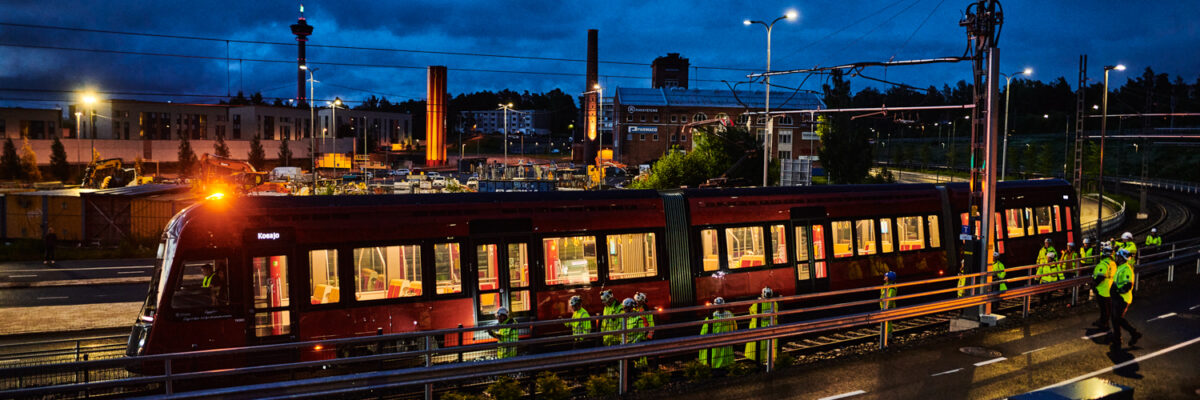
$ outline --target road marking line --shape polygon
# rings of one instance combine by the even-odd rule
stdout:
[[[856,391],[844,393],[842,394],[831,396],[821,398],[818,400],[833,400],[845,398],[859,395],[867,393],[863,390],[856,390]]]
[[[974,366],[978,367],[998,362],[1003,361],[1007,359],[1006,357],[1000,357],[993,359],[976,363],[975,362]]]
[[[1022,355],[1025,355],[1040,351],[1045,349],[1048,347],[1043,347],[1036,349],[1027,351],[1022,353]]]
[[[1138,357],[1110,367],[1105,368],[1048,386],[1038,389],[1038,391],[1066,385],[1103,374],[1133,364],[1138,363],[1157,356],[1200,342],[1200,336],[1190,340],[1159,350],[1155,352]]]
[[[1189,310],[1196,310],[1194,309],[1200,308],[1200,305],[1196,305],[1191,307],[1190,306]]]
[[[933,377],[931,376],[937,376],[950,374],[958,372],[962,370],[962,368],[959,368],[955,369],[938,373],[936,373],[929,376]]]
[[[1150,322],[1161,319],[1172,317],[1177,315],[1177,313],[1173,312],[1165,314],[1164,314],[1150,319],[1145,322]]]
[[[70,297],[66,296],[52,296],[48,297],[37,297],[37,300],[50,300],[63,299],[67,299]]]
[[[38,275],[34,274],[30,274],[28,275],[9,275],[9,278],[26,278],[35,277]]]
[[[1091,335],[1082,337],[1083,340],[1090,340],[1103,336],[1108,335],[1108,332],[1101,332]]]
[[[142,271],[118,271],[117,274],[141,274],[144,272]]]

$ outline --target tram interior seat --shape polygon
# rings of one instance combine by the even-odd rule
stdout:
[[[761,255],[747,255],[741,257],[739,261],[739,268],[744,268],[765,265],[765,257]]]
[[[319,284],[315,286],[313,295],[311,299],[312,304],[318,304],[337,303],[340,299],[340,290],[335,286],[324,284]]]
[[[420,296],[422,292],[421,283],[402,279],[391,279],[387,292],[387,298],[407,297]]]
[[[710,257],[705,257],[703,260],[703,269],[706,271],[715,271],[719,269],[719,262],[718,257],[712,256]]]

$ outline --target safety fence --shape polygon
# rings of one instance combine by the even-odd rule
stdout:
[[[886,347],[890,336],[888,322],[978,307],[1013,299],[1024,300],[1023,314],[1029,314],[1031,296],[1060,291],[1070,293],[1070,302],[1079,301],[1079,288],[1092,281],[1088,264],[1099,256],[1062,262],[1006,268],[1006,279],[996,280],[994,271],[827,292],[624,314],[621,322],[652,316],[658,325],[599,331],[607,316],[528,322],[504,326],[521,331],[521,339],[503,344],[490,339],[489,326],[281,344],[35,366],[0,368],[0,398],[76,398],[119,394],[179,398],[278,398],[408,394],[431,399],[435,392],[481,384],[497,376],[566,369],[612,371],[621,394],[629,389],[631,371],[655,364],[677,363],[683,359],[694,359],[700,350],[755,344],[748,352],[769,371],[775,367],[776,351],[779,341],[864,326],[879,326],[879,344]],[[1145,249],[1138,254],[1137,276],[1166,272],[1168,281],[1174,281],[1176,268],[1194,261],[1200,275],[1200,240],[1194,239]],[[778,304],[774,312],[736,315],[720,321],[735,321],[739,330],[696,336],[716,309],[743,310],[757,304],[759,309],[770,309],[769,304]],[[93,376],[97,371],[139,371],[137,376],[97,381]],[[570,335],[563,324],[589,321],[594,328],[586,335]],[[1061,274],[1065,279],[1038,284],[1041,277]],[[1038,267],[1064,267],[1038,274]],[[600,345],[606,335],[617,344]],[[898,289],[896,296],[885,296],[890,288]],[[885,302],[896,301],[899,307],[884,307]],[[1001,281],[1010,289],[998,291]],[[756,329],[742,329],[753,321]]]
[[[124,357],[128,335],[107,335],[86,337],[71,339],[17,342],[0,344],[0,368],[65,363],[90,360]]]
[[[1081,221],[1080,227],[1085,236],[1098,237],[1103,234],[1112,231],[1125,223],[1126,206],[1124,202],[1119,202],[1105,195],[1104,200],[1115,212],[1101,218],[1100,224],[1101,228],[1098,234],[1096,229],[1097,223],[1095,220]],[[1083,197],[1095,199],[1096,195],[1089,195],[1085,194]]]
[[[1129,177],[1106,177],[1105,182],[1117,182],[1129,185],[1138,186],[1144,186],[1150,188],[1159,189],[1192,194],[1200,193],[1200,185],[1194,182],[1174,180],[1166,180],[1144,179]]]

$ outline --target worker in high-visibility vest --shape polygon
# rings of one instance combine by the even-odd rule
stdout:
[[[745,357],[751,360],[766,363],[768,355],[768,348],[774,354],[776,350],[771,347],[772,340],[748,342],[745,346]],[[778,303],[774,301],[764,301],[750,305],[749,312],[752,315],[773,314],[778,312]],[[755,317],[750,320],[749,329],[763,328],[773,326],[777,324],[777,317],[772,315]],[[773,297],[774,293],[772,289],[768,287],[764,287],[760,293],[760,300],[767,300]]]
[[[896,301],[892,299],[897,296],[897,288],[894,286],[897,279],[897,274],[893,271],[889,271],[884,274],[884,288],[881,288],[880,293],[880,306],[881,310],[888,310],[896,307]],[[881,330],[886,334],[890,334],[890,322],[886,321],[881,324]]]
[[[1112,306],[1110,296],[1110,292],[1113,281],[1113,276],[1117,266],[1112,259],[1112,248],[1106,244],[1101,248],[1100,259],[1093,270],[1092,275],[1093,280],[1092,289],[1096,303],[1100,311],[1099,319],[1092,324],[1103,330],[1109,329],[1111,319],[1110,314]]]
[[[714,306],[721,307],[713,312],[712,316],[705,319],[707,322],[702,326],[701,335],[726,333],[737,330],[737,321],[732,319],[735,315],[724,307],[725,301],[722,297],[717,297],[713,302]],[[699,361],[714,368],[723,368],[734,363],[734,351],[732,346],[723,346],[714,348],[700,350],[699,355]]]
[[[637,301],[632,298],[627,298],[622,301],[622,309],[627,316],[623,319],[623,330],[643,329],[651,326],[645,315],[641,315],[639,309]],[[631,344],[643,342],[650,339],[648,331],[643,330],[641,331],[625,333],[625,343]],[[648,366],[648,361],[646,357],[642,357],[634,361],[634,366],[638,368],[644,368]],[[629,315],[631,314],[639,314],[639,315]]]
[[[1084,238],[1079,253],[1082,265],[1087,266],[1095,266],[1099,261],[1094,257],[1096,254],[1095,250],[1096,250],[1094,242],[1091,238]]]
[[[991,270],[993,274],[993,281],[998,282],[996,285],[998,291],[1002,293],[1008,289],[1006,282],[1004,282],[1006,275],[1005,266],[1001,259],[1002,254],[997,251],[993,253],[993,264]]]
[[[1121,245],[1115,248],[1114,251],[1123,249],[1129,253],[1128,260],[1131,266],[1136,265],[1138,251],[1137,246],[1133,239],[1133,236],[1131,232],[1124,232],[1121,236]]]
[[[564,324],[571,330],[572,335],[576,337],[574,342],[576,347],[580,347],[586,338],[582,337],[592,332],[592,321],[588,319],[590,315],[586,309],[582,305],[582,297],[577,295],[571,297],[568,302],[569,307],[573,313],[571,317],[573,321]]]
[[[1056,262],[1058,258],[1056,252],[1052,251],[1045,253],[1044,257],[1040,255],[1036,275],[1039,275],[1039,283],[1050,283],[1058,280],[1058,270]]]
[[[1110,345],[1115,349],[1120,348],[1121,342],[1121,330],[1124,329],[1130,333],[1129,345],[1134,345],[1143,336],[1126,320],[1125,315],[1133,298],[1132,290],[1136,279],[1129,259],[1133,255],[1124,249],[1117,249],[1115,253],[1115,261],[1118,265],[1113,279],[1112,294],[1112,327]]]
[[[651,307],[647,304],[647,295],[642,292],[637,292],[633,298],[637,305],[636,312],[641,312],[652,311]],[[653,314],[647,314],[643,316],[645,320],[647,327],[653,328],[655,325]],[[654,330],[649,331],[645,332],[645,339],[653,339]]]
[[[1043,245],[1040,249],[1036,259],[1035,264],[1043,264],[1047,263],[1047,256],[1052,253],[1058,253],[1054,247],[1050,238],[1046,238]]]
[[[1144,245],[1148,247],[1151,246],[1162,246],[1162,238],[1158,234],[1157,228],[1152,228],[1149,234],[1145,238]]]
[[[601,301],[604,307],[602,313],[604,317],[612,317],[601,320],[601,330],[605,332],[612,332],[621,330],[623,325],[623,318],[619,316],[622,312],[622,304],[616,301],[614,296],[611,290],[603,290],[600,295]],[[619,335],[603,335],[603,344],[609,346],[621,344],[621,339]]]
[[[208,288],[212,287],[212,283],[215,276],[216,276],[214,268],[212,264],[206,264],[201,267],[203,278],[201,286],[203,288]]]
[[[502,328],[496,329],[490,329],[487,331],[490,336],[497,339],[499,343],[514,343],[518,341],[519,336],[518,329],[510,326],[517,322],[509,316],[509,311],[503,307],[496,310],[497,326]],[[515,346],[503,346],[497,348],[497,358],[503,359],[516,356],[517,351]]]
[[[1061,263],[1059,264],[1059,268],[1058,280],[1064,280],[1067,276],[1074,277],[1079,274],[1076,272],[1064,272],[1066,271],[1070,271],[1078,267],[1078,253],[1074,242],[1068,242],[1066,250],[1061,256]]]

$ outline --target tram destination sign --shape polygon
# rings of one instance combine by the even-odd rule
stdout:
[[[291,228],[259,228],[246,230],[244,234],[244,242],[248,244],[259,244],[266,245],[290,243],[293,241],[293,233]]]

